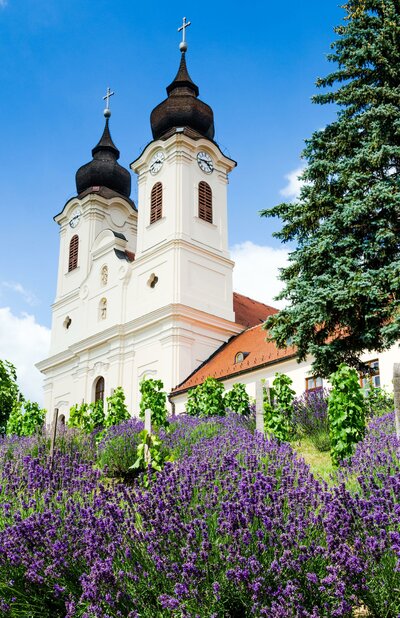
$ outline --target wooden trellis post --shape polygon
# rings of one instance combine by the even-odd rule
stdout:
[[[145,411],[145,420],[144,422],[145,426],[145,430],[149,433],[147,434],[151,435],[151,410],[147,408]],[[149,465],[151,464],[151,460],[150,451],[148,446],[146,443],[144,451],[146,463]]]
[[[51,428],[51,433],[50,454],[50,466],[52,469],[55,444],[56,436],[57,432],[58,416],[59,411],[57,407],[56,409],[55,407],[53,415],[53,420]]]
[[[256,383],[256,430],[265,435],[264,422],[264,386],[261,380],[257,380]]]

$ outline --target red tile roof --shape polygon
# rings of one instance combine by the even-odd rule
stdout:
[[[208,359],[183,382],[172,391],[172,395],[176,395],[200,384],[208,377],[213,377],[217,379],[223,379],[259,368],[289,358],[294,357],[296,352],[294,347],[289,347],[285,349],[278,349],[273,342],[266,342],[267,332],[259,325],[247,329],[224,344]],[[237,352],[241,352],[246,356],[241,363],[234,363]]]
[[[252,327],[264,322],[269,315],[276,313],[278,310],[270,306],[235,292],[233,294],[233,306],[235,314],[235,319],[236,323],[240,324],[247,328]]]

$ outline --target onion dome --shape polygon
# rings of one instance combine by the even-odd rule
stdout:
[[[172,83],[166,88],[169,97],[152,110],[150,119],[153,139],[164,139],[173,133],[177,127],[192,130],[187,132],[196,137],[205,137],[212,140],[215,132],[214,127],[213,112],[210,106],[198,99],[199,90],[190,77],[187,69],[185,56],[186,46],[181,44],[181,59],[179,68],[176,76]]]
[[[114,144],[111,137],[109,129],[109,118],[111,113],[108,107],[104,112],[106,119],[105,127],[101,138],[97,145],[92,149],[93,160],[79,168],[76,174],[76,186],[78,195],[92,187],[105,187],[118,193],[128,198],[131,190],[131,177],[129,171],[117,163],[120,153]]]

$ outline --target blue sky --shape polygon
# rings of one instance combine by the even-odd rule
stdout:
[[[259,218],[258,211],[294,196],[304,140],[335,117],[335,109],[311,104],[316,79],[334,68],[325,60],[331,43],[336,38],[333,29],[345,15],[336,0],[236,3],[222,1],[211,4],[179,1],[140,3],[124,0],[0,0],[0,106],[2,123],[0,157],[1,180],[0,307],[0,358],[11,358],[16,363],[21,383],[30,396],[39,397],[40,379],[31,369],[33,362],[45,355],[51,318],[50,305],[54,299],[58,258],[58,227],[52,219],[75,192],[75,173],[79,166],[91,159],[91,148],[97,143],[103,128],[103,95],[108,85],[113,89],[111,134],[121,153],[120,164],[128,166],[151,139],[149,116],[152,108],[165,97],[165,88],[172,80],[179,64],[179,36],[177,29],[185,14],[192,24],[187,32],[189,47],[187,58],[190,75],[200,89],[200,97],[214,108],[216,140],[224,151],[239,163],[232,173],[229,191],[229,240],[237,263],[236,290],[270,302],[277,289],[276,270],[287,255],[271,235],[280,223]],[[136,183],[133,177],[132,197],[136,201]]]

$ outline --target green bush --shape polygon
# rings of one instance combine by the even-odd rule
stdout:
[[[247,392],[244,384],[240,383],[235,383],[230,391],[226,392],[223,398],[225,408],[229,408],[233,412],[239,414],[243,416],[248,416],[250,413],[250,403],[249,396]]]
[[[223,395],[224,387],[222,383],[211,377],[208,377],[204,382],[188,392],[188,398],[186,406],[186,411],[189,415],[201,417],[221,416],[225,416],[225,404]]]
[[[159,428],[168,426],[166,403],[166,394],[163,390],[164,386],[162,381],[150,378],[148,379],[143,379],[140,384],[141,401],[140,402],[140,417],[143,421],[145,417],[145,409],[151,409],[151,421],[152,427]]]
[[[365,400],[367,413],[369,417],[377,417],[394,411],[394,397],[392,393],[388,393],[385,389],[378,387],[371,386],[363,389]]]
[[[32,402],[28,400],[22,400],[18,401],[15,401],[10,415],[8,419],[6,431],[8,435],[29,436],[42,429],[45,420],[46,410],[41,408],[36,402]]]
[[[67,425],[71,428],[75,428],[83,430],[86,433],[90,433],[95,429],[103,427],[105,423],[104,405],[102,400],[98,400],[89,404],[83,403],[80,405],[76,404],[70,408],[70,413]]]
[[[158,436],[150,433],[145,429],[139,433],[139,443],[137,447],[137,458],[133,465],[131,465],[130,470],[138,472],[144,472],[142,481],[145,487],[148,487],[150,482],[150,475],[151,471],[161,472],[166,462],[173,461],[174,458],[170,451]]]
[[[266,434],[275,436],[280,442],[289,441],[294,434],[293,425],[293,403],[295,392],[290,386],[293,380],[284,374],[276,373],[272,387],[269,392],[271,397],[264,397],[264,426]]]
[[[221,433],[221,428],[220,424],[212,421],[206,421],[192,428],[189,428],[182,432],[178,441],[174,440],[174,426],[171,427],[171,436],[174,442],[173,451],[175,459],[180,459],[185,456],[186,457],[190,456],[195,445],[202,440],[210,439]]]
[[[119,424],[124,421],[129,419],[130,417],[127,407],[125,403],[125,397],[124,392],[122,387],[117,387],[111,396],[107,397],[107,412],[104,424],[106,428]]]
[[[100,442],[98,449],[97,464],[102,469],[107,468],[107,475],[110,477],[123,477],[132,475],[131,465],[137,458],[137,450],[140,440],[139,434],[129,433],[125,434],[117,435],[110,438],[106,436],[106,438]]]
[[[333,388],[330,392],[328,402],[328,413],[331,447],[331,456],[333,464],[336,466],[344,459],[352,454],[354,445],[364,437],[366,426],[366,402],[359,384],[359,377],[357,371],[342,363],[336,372],[331,375],[330,380]]]

